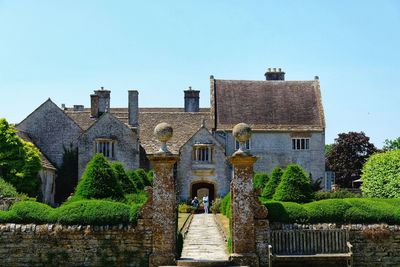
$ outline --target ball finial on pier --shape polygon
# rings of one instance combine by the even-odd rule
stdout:
[[[161,146],[159,151],[157,152],[160,153],[171,153],[168,149],[166,143],[166,142],[170,140],[173,135],[173,129],[171,125],[167,123],[163,122],[164,123],[160,123],[155,127],[154,132],[155,137],[161,142]]]

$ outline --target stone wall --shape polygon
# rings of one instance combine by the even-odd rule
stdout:
[[[27,133],[34,143],[49,160],[58,168],[62,165],[64,151],[64,147],[69,148],[71,144],[76,148],[76,143],[82,131],[78,125],[70,118],[56,105],[49,99],[41,105],[19,124],[15,127],[18,129]]]
[[[191,185],[196,182],[205,182],[214,184],[215,193],[215,197],[220,197],[225,195],[229,192],[230,180],[230,176],[227,171],[227,163],[225,158],[224,149],[208,130],[205,128],[201,128],[181,149],[177,172],[178,194],[181,201],[185,201],[191,197]],[[193,163],[193,145],[196,143],[213,144],[213,163]]]
[[[258,159],[254,166],[255,171],[261,171],[270,173],[274,167],[281,166],[285,167],[291,163],[296,163],[302,166],[302,167],[306,172],[311,173],[314,180],[321,177],[324,177],[325,169],[325,156],[324,152],[325,136],[323,132],[304,133],[274,132],[253,132],[250,141],[250,149],[252,154],[258,157]],[[217,139],[226,146],[226,155],[232,155],[235,150],[235,143],[231,132],[221,133],[217,132],[216,135]],[[292,150],[292,138],[301,137],[305,136],[310,139],[310,150]]]
[[[148,266],[148,258],[152,248],[151,229],[146,220],[140,219],[137,226],[72,226],[50,225],[38,225],[0,224],[0,266],[47,266]]]
[[[271,229],[345,229],[349,230],[349,240],[353,247],[354,266],[365,267],[392,266],[400,266],[400,225],[374,224],[348,224],[344,225],[328,224],[301,225],[293,224],[277,224],[271,223],[270,225]]]
[[[86,166],[95,153],[95,140],[98,138],[106,138],[115,140],[115,156],[112,160],[120,161],[126,169],[137,169],[139,166],[139,149],[137,128],[130,129],[128,126],[122,123],[110,113],[106,113],[101,117],[79,138],[79,150],[78,148],[79,158],[78,166],[79,172],[79,177],[81,177]]]

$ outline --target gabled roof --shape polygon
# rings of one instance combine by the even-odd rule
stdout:
[[[56,169],[54,166],[40,150],[39,149],[40,153],[41,160],[42,166],[42,168],[47,169],[57,170]],[[26,142],[30,142],[31,143],[37,148],[36,146],[31,139],[27,133],[18,130],[16,134],[22,139]]]
[[[153,133],[155,126],[159,123],[164,122],[168,123],[173,127],[174,133],[172,139],[168,142],[168,146],[171,152],[177,154],[182,145],[186,143],[201,126],[204,118],[205,122],[205,126],[210,129],[209,117],[210,113],[208,108],[203,108],[198,112],[184,112],[183,108],[139,108],[139,112],[140,144],[145,150],[147,154],[152,154],[158,151],[160,147],[160,143],[155,138]],[[79,111],[65,110],[64,112],[77,123],[86,131],[98,120],[90,117],[90,109],[84,109],[84,111]],[[120,120],[124,124],[128,124],[128,108],[110,108],[110,113]]]
[[[227,80],[211,79],[211,102],[213,106],[211,109],[211,117],[216,119],[214,127],[218,130],[231,130],[236,123],[244,122],[251,125],[254,130],[283,131],[323,131],[325,127],[324,115],[321,98],[319,80],[303,81],[257,81],[235,80]]]

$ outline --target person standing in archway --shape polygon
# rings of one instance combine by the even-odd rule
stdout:
[[[203,197],[203,202],[204,210],[205,214],[209,214],[208,213],[209,200],[208,195],[207,195]]]

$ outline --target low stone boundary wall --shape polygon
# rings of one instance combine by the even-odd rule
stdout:
[[[0,224],[0,266],[115,266],[148,266],[148,261],[152,248],[152,229],[147,225],[146,220],[139,219],[138,224],[134,226],[129,225],[107,226],[67,226],[48,224],[44,225],[24,224]]]
[[[364,267],[395,266],[400,266],[400,225],[374,224],[345,224],[341,225],[337,224],[284,224],[270,223],[270,230],[291,229],[345,229],[349,230],[349,238],[353,248],[354,266]]]

